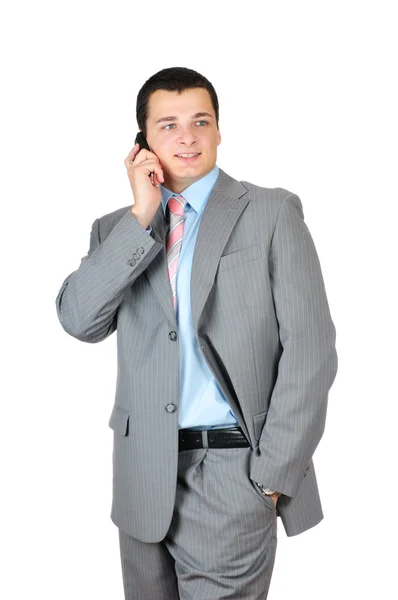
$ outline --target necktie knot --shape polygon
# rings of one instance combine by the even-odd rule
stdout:
[[[172,196],[171,196],[168,202],[169,209],[172,214],[180,216],[184,216],[184,211],[187,200],[182,196],[180,195],[174,195]]]

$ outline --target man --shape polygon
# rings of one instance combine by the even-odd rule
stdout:
[[[135,145],[125,162],[135,202],[93,221],[89,252],[62,285],[56,301],[59,318],[66,332],[84,342],[100,342],[117,330],[118,366],[116,396],[109,423],[114,432],[112,521],[118,526],[125,595],[126,599],[264,599],[268,594],[277,544],[277,516],[290,537],[317,525],[323,518],[312,456],[324,432],[328,393],[337,372],[335,337],[318,256],[304,219],[300,197],[282,188],[269,189],[234,179],[216,165],[217,147],[221,142],[217,96],[211,83],[199,73],[185,68],[169,68],[154,75],[144,84],[137,97],[137,121],[150,150]]]

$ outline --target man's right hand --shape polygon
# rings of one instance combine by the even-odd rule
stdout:
[[[140,150],[138,142],[133,148],[124,162],[126,167],[135,202],[131,211],[142,227],[147,228],[152,220],[161,202],[162,195],[158,183],[164,183],[164,178],[163,171],[158,158],[154,153],[149,151],[144,148]],[[149,177],[150,173],[154,175]]]

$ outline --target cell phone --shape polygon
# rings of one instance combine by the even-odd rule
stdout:
[[[135,144],[139,142],[140,147],[140,151],[143,148],[148,149],[146,150],[151,151],[148,144],[146,139],[142,133],[143,132],[139,131],[136,136],[135,140]],[[150,172],[152,173],[149,173],[149,177],[151,177],[151,181],[154,186],[154,172]]]
[[[140,147],[140,149],[144,148],[148,150],[149,151],[151,151],[148,144],[146,139],[142,133],[143,132],[139,131],[136,136],[135,143],[139,143]]]

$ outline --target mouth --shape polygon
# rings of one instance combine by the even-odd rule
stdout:
[[[184,157],[176,155],[174,156],[177,158],[181,161],[183,161],[186,163],[191,164],[195,162],[197,160],[201,153],[197,153],[196,156],[190,157]]]

